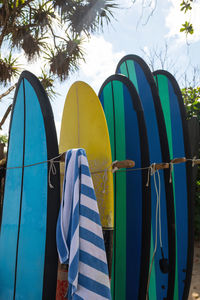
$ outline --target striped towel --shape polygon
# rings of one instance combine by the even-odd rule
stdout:
[[[68,276],[69,287],[67,296],[69,300],[100,300],[111,299],[109,277],[104,242],[98,208],[91,176],[86,155],[85,150],[81,149],[73,149],[66,152],[65,167],[65,173],[63,185],[63,193],[61,206],[57,223],[57,231],[56,236],[57,242],[57,246],[60,262],[69,265]]]

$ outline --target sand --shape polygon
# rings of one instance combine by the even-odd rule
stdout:
[[[200,241],[196,242],[195,243],[194,258],[194,262],[192,276],[192,280],[191,284],[190,293],[188,300],[192,300],[197,299],[195,300],[200,300]]]

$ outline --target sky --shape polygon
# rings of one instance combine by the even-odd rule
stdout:
[[[128,0],[118,0],[120,8],[114,12],[115,17],[109,26],[105,25],[104,30],[92,36],[89,42],[85,42],[84,49],[86,55],[85,62],[81,62],[79,71],[74,74],[62,84],[56,82],[55,90],[59,92],[54,101],[51,102],[58,136],[59,140],[59,134],[63,108],[67,93],[72,83],[79,80],[85,81],[98,93],[101,86],[108,76],[114,74],[117,64],[122,57],[128,54],[135,54],[140,56],[149,64],[149,57],[152,53],[163,56],[167,45],[167,60],[165,65],[165,69],[174,74],[181,86],[184,86],[184,78],[183,74],[186,74],[188,79],[192,78],[192,69],[200,67],[200,60],[199,56],[200,50],[200,1],[194,2],[194,9],[186,15],[180,11],[180,0],[138,0],[133,4],[134,1]],[[183,33],[180,33],[180,26],[187,20],[193,23],[195,32],[192,36],[187,39]],[[11,96],[3,99],[1,103],[0,118],[2,117],[7,107],[12,101]],[[29,65],[24,67],[39,76],[40,62]],[[8,133],[9,119],[2,128],[1,134]],[[159,60],[154,64],[154,69],[160,68]],[[142,2],[147,7],[142,9]],[[23,56],[20,63],[24,64]],[[153,15],[149,18],[154,7]]]

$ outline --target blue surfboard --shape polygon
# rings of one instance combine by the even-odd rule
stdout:
[[[7,159],[7,169],[6,173],[2,221],[0,231],[0,299],[3,300],[46,300],[55,299],[57,275],[56,227],[60,199],[59,194],[59,167],[57,163],[56,167],[57,172],[56,176],[51,176],[51,184],[55,187],[50,189],[48,180],[49,170],[49,162],[38,164],[37,163],[46,161],[58,155],[58,146],[54,120],[50,104],[47,96],[40,82],[34,75],[25,70],[21,75],[16,89],[11,117],[9,135],[9,141]],[[25,167],[32,164],[33,166]]]
[[[191,282],[194,246],[193,225],[193,202],[191,193],[192,189],[192,184],[191,180],[192,176],[191,166],[191,162],[186,163],[188,164],[183,163],[174,166],[173,179],[172,177],[174,193],[175,215],[176,237],[177,252],[176,253],[176,269],[175,284],[174,299],[177,300],[188,299],[190,283]],[[190,153],[188,132],[185,109],[180,89],[176,80],[169,72],[162,70],[158,70],[153,73],[158,89],[166,124],[168,140],[170,147],[170,158],[172,159],[182,157],[191,158]]]
[[[151,214],[151,196],[150,187],[146,186],[148,175],[148,169],[125,172],[117,172],[114,178],[114,191],[115,196],[114,205],[114,221],[115,219],[113,258],[111,283],[113,300],[146,299],[146,292],[149,269]],[[99,92],[99,97],[104,110],[108,125],[111,144],[112,161],[130,159],[135,161],[135,168],[143,168],[149,166],[149,158],[147,136],[142,106],[136,90],[131,82],[125,76],[117,75],[113,75],[104,82]]]
[[[175,239],[173,193],[172,185],[169,182],[170,175],[168,170],[160,170],[161,188],[161,228],[162,248],[159,241],[159,225],[157,232],[157,249],[154,259],[153,256],[153,252],[155,248],[156,240],[156,210],[157,198],[153,178],[151,178],[151,210],[152,217],[151,226],[152,230],[151,235],[151,250],[150,263],[153,263],[153,267],[149,277],[150,282],[148,294],[150,300],[173,299],[175,270]],[[122,58],[117,67],[116,73],[120,73],[126,76],[132,81],[136,88],[140,97],[143,106],[148,138],[150,163],[166,162],[170,161],[169,149],[163,113],[156,85],[150,70],[146,63],[138,56],[134,55],[128,55]]]

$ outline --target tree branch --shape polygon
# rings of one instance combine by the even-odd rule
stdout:
[[[20,5],[18,11],[20,8],[20,10],[24,7],[28,5],[30,3],[34,1],[35,0],[28,0],[26,1]]]
[[[68,42],[64,37],[56,35],[53,30],[52,26],[49,24],[48,25],[48,26],[51,32],[54,39],[55,41],[56,37],[58,39],[60,39],[66,42],[67,44]],[[54,42],[54,44],[56,48],[56,44]]]
[[[2,127],[6,120],[8,116],[11,111],[12,107],[12,103],[11,106],[10,104],[6,111],[0,123],[0,129],[2,129]]]
[[[15,84],[8,89],[7,91],[0,95],[0,100],[4,97],[8,95],[8,93],[9,95],[11,91],[16,87],[17,83]]]
[[[1,32],[0,39],[0,48],[1,48],[3,41],[4,37],[5,37],[8,25],[7,23],[9,18],[10,13],[9,12],[8,2],[7,1],[4,3],[6,10],[6,17],[4,22],[5,26],[4,24],[3,28]]]
[[[50,24],[48,24],[48,26],[52,34],[54,43],[54,47],[58,50],[58,47],[56,43],[56,37],[52,28]]]

